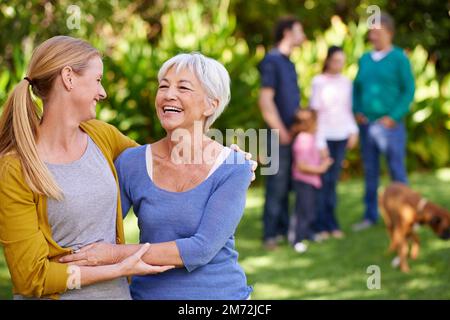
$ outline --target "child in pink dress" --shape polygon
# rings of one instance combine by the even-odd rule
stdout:
[[[296,198],[295,213],[296,217],[294,249],[300,253],[305,252],[307,248],[305,240],[314,240],[314,231],[313,227],[316,217],[318,192],[321,187],[321,179],[320,175],[327,171],[333,161],[327,154],[326,149],[320,150],[318,145],[324,145],[319,143],[317,133],[317,113],[309,109],[301,109],[298,113],[294,124],[292,128],[292,133],[296,136],[293,145],[293,159],[292,174],[294,187],[296,194]]]

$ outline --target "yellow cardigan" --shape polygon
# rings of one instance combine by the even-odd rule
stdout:
[[[32,192],[26,183],[22,172],[20,160],[12,155],[7,155],[0,158],[0,242],[4,247],[4,253],[12,280],[14,294],[36,297],[58,299],[60,294],[66,291],[68,278],[67,265],[56,262],[59,257],[72,252],[71,248],[61,248],[52,237],[52,232],[48,222],[46,197]],[[91,120],[80,124],[81,129],[86,132],[100,149],[105,157],[116,180],[118,192],[116,232],[117,236],[116,243],[124,243],[123,223],[117,174],[114,165],[115,158],[124,150],[131,147],[137,146],[137,143],[123,135],[114,127],[98,120]]]

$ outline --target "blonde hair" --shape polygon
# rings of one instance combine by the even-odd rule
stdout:
[[[30,85],[34,94],[45,102],[54,85],[54,81],[64,67],[70,66],[75,73],[80,74],[86,69],[90,59],[101,53],[85,41],[66,36],[56,36],[45,41],[34,50],[27,71],[27,77],[20,81],[10,93],[4,106],[4,110],[0,120],[0,156],[12,153],[16,155],[21,162],[23,172],[26,182],[32,191],[58,200],[63,198],[62,192],[45,164],[39,156],[36,143],[37,135],[37,130],[41,120],[41,111],[32,96],[30,90]]]

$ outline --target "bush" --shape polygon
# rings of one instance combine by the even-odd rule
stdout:
[[[227,128],[264,128],[257,102],[259,77],[256,65],[263,57],[266,50],[261,46],[251,49],[246,40],[238,36],[235,15],[229,13],[227,1],[223,1],[213,10],[206,10],[202,4],[195,2],[185,8],[164,11],[160,18],[162,31],[158,39],[149,40],[149,35],[153,33],[154,25],[143,19],[142,14],[129,8],[127,1],[119,1],[119,9],[115,10],[106,6],[108,16],[83,29],[69,32],[70,35],[85,38],[105,53],[104,62],[105,69],[104,84],[109,96],[98,108],[98,117],[113,124],[138,142],[144,143],[161,138],[164,134],[153,109],[157,85],[157,71],[164,61],[181,52],[199,51],[222,62],[230,73],[232,80],[232,98],[228,108],[213,126],[223,131]],[[416,94],[411,110],[406,120],[409,136],[408,147],[408,169],[413,170],[424,168],[431,169],[449,166],[450,94],[450,73],[438,81],[435,65],[422,46],[407,49],[416,79]],[[345,24],[335,15],[331,20],[331,25],[327,30],[315,32],[313,39],[305,43],[303,47],[294,51],[292,58],[296,65],[302,90],[302,106],[308,103],[312,77],[320,72],[329,45],[342,45],[347,56],[347,65],[343,73],[352,79],[356,75],[358,58],[369,48],[365,42],[366,27],[364,22]],[[11,59],[0,66],[0,104],[5,101],[7,92],[25,75],[25,67],[30,57],[32,46],[41,41],[37,35],[40,30],[30,29],[29,33],[10,43]],[[349,153],[345,165],[351,174],[362,171],[357,150]],[[50,27],[49,36],[64,28],[60,23]],[[93,10],[93,1],[84,4]]]
[[[449,162],[450,98],[450,73],[439,83],[436,73],[435,65],[422,46],[419,45],[412,49],[405,49],[410,60],[415,78],[416,88],[414,100],[411,106],[411,111],[405,119],[408,132],[407,159],[408,170],[414,170],[425,168],[433,169],[448,166]],[[312,78],[320,72],[329,46],[334,45],[342,46],[347,57],[347,61],[344,74],[353,80],[356,75],[358,59],[366,51],[371,48],[365,42],[365,37],[367,30],[365,22],[344,24],[339,17],[335,16],[331,19],[331,27],[324,32],[317,32],[313,41],[309,41],[303,45],[301,49],[295,51],[292,58],[296,64],[302,89],[302,105],[307,105],[310,94]],[[350,174],[361,171],[360,153],[358,149],[349,153],[344,164]]]

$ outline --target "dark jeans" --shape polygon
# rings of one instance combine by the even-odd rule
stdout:
[[[363,162],[365,177],[365,197],[364,195],[365,208],[364,219],[371,221],[372,223],[376,223],[379,215],[378,210],[377,191],[379,183],[379,175],[380,171],[379,158],[381,152],[378,147],[375,141],[369,134],[369,128],[370,124],[360,125],[360,136]],[[406,144],[406,131],[403,123],[398,123],[393,129],[387,129],[387,148],[385,154],[390,176],[393,181],[401,182],[407,184],[407,175],[405,166]]]
[[[293,184],[295,190],[296,196],[295,213],[296,217],[295,230],[295,243],[299,242],[306,239],[312,240],[314,237],[314,223],[316,219],[317,203],[318,197],[318,189],[309,184],[299,181],[294,181]]]
[[[334,161],[332,165],[322,176],[322,187],[319,191],[318,211],[317,213],[316,230],[319,232],[325,231],[332,232],[340,229],[335,213],[337,202],[336,188],[341,170],[342,161],[344,160],[346,150],[347,140],[342,140],[338,141],[327,141],[327,144],[330,156]]]
[[[264,228],[264,240],[271,239],[279,235],[287,236],[289,224],[289,193],[291,186],[291,170],[292,160],[291,145],[280,145],[279,154],[279,170],[277,174],[273,175],[268,175],[266,178],[266,192],[263,218]],[[270,138],[268,140],[270,143]]]

